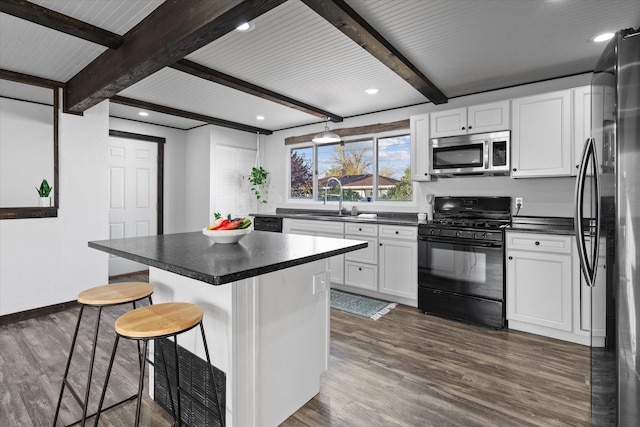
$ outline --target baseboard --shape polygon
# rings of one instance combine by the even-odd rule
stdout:
[[[76,300],[70,301],[52,305],[9,314],[0,316],[0,326],[20,321],[43,316],[55,313],[79,306]]]

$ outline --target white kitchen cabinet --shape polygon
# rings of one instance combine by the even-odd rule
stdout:
[[[431,177],[429,173],[429,114],[410,116],[411,153],[411,177],[413,181],[430,181]]]
[[[313,236],[339,238],[344,238],[344,222],[324,221],[304,220],[285,218],[283,222],[283,232],[287,233]],[[330,279],[333,284],[340,284],[344,283],[344,255],[337,255],[329,259],[330,265]]]
[[[430,122],[431,138],[438,138],[442,137],[495,131],[506,130],[510,129],[510,116],[509,101],[501,101],[497,102],[431,113],[430,117]]]
[[[574,298],[575,303],[574,312],[574,323],[576,326],[576,332],[587,337],[592,337],[592,346],[603,347],[606,334],[606,268],[605,239],[601,239],[600,247],[601,251],[599,255],[596,278],[593,288],[588,287],[580,268],[579,258],[576,254],[574,258],[574,287],[576,294]],[[577,248],[574,244],[574,253],[577,253]]]
[[[345,284],[354,287],[377,291],[378,287],[378,225],[369,223],[347,223],[345,226],[345,239],[364,240],[368,242],[368,247],[363,249],[351,252],[345,255]]]
[[[572,331],[572,273],[571,240],[570,236],[555,236],[539,234],[511,233],[507,240],[507,318],[512,328],[512,320],[566,331]]]
[[[417,298],[417,228],[388,225],[379,225],[379,280],[378,287],[380,292],[412,299]]]
[[[574,237],[569,235],[563,235],[532,233],[506,232],[506,286],[507,318],[510,329],[519,330],[586,345],[603,346],[605,337],[605,285],[604,254],[601,254],[597,279],[593,291],[583,282]],[[593,327],[593,342],[590,331]]]
[[[512,178],[518,178],[556,176],[570,176],[573,168],[571,129],[572,125],[571,108],[571,90],[564,90],[555,92],[520,98],[512,100],[512,116],[513,124],[512,129],[511,148]]]

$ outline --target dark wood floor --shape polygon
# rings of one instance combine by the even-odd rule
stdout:
[[[285,426],[589,426],[589,351],[586,347],[513,331],[495,331],[423,315],[413,308],[400,305],[377,321],[333,310],[331,314],[331,361],[329,371],[323,376],[320,393],[284,422]],[[70,308],[63,311],[0,324],[0,426],[43,426],[51,424],[78,309]],[[136,347],[130,346],[121,354],[107,398],[112,400],[135,393],[137,370],[134,357]],[[100,389],[112,342],[108,332],[115,318],[127,308],[122,308],[104,315],[94,387]],[[131,426],[136,402],[130,402],[104,414],[101,426]],[[142,426],[171,426],[171,418],[153,402],[146,398]],[[69,423],[80,415],[79,409],[67,394],[62,412],[62,422]],[[84,332],[77,363],[88,360],[89,327]],[[79,374],[74,376],[76,384],[84,377]]]

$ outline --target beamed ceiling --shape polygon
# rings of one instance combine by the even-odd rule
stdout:
[[[187,129],[208,123],[249,132],[269,134],[273,131],[320,122],[326,117],[337,127],[344,118],[422,103],[446,104],[450,98],[591,71],[604,46],[588,40],[598,33],[640,26],[640,3],[636,0],[306,0],[36,0],[0,0],[0,77],[30,76],[58,83],[64,88],[64,110],[76,114],[110,98],[110,116]],[[252,29],[243,33],[234,29],[243,22],[250,22]],[[367,88],[379,88],[377,96],[364,93]],[[149,113],[147,117],[137,115],[141,109]]]

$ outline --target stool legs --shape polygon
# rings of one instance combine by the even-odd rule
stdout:
[[[174,423],[181,427],[181,403],[179,357],[178,350],[177,335],[172,335],[175,360],[176,364],[176,373],[175,377],[176,385],[176,404],[174,405],[171,393],[171,386],[163,350],[161,342],[156,342],[160,347],[161,356],[163,360],[165,376],[173,413],[174,417]],[[135,340],[139,343],[141,340],[143,348],[140,359],[140,369],[136,410],[135,427],[139,426],[143,390],[144,386],[144,377],[148,340],[153,338]],[[214,397],[217,405],[220,425],[224,427],[225,423],[225,416],[217,390],[216,383],[209,353],[202,321],[199,324],[204,346],[209,373],[213,387]],[[121,336],[117,333],[108,367],[105,381],[95,419],[94,427],[97,427],[101,413],[109,380],[117,351],[118,344]]]
[[[67,378],[71,363],[72,356],[77,338],[79,330],[84,309],[84,305],[80,306],[80,310],[74,334],[72,341],[66,366],[65,371],[63,377],[61,388],[54,418],[53,422],[53,426],[55,427],[59,414],[61,406],[62,399],[67,381]]]

